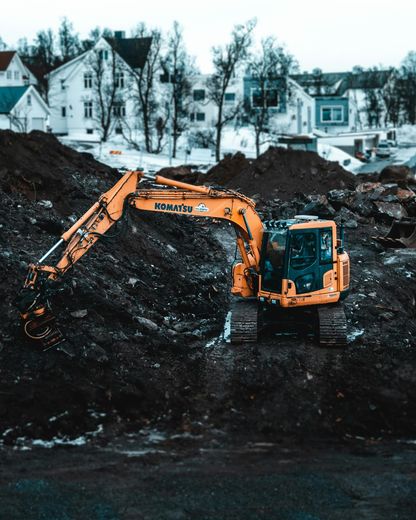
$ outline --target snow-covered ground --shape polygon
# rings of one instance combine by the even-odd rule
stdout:
[[[189,154],[185,147],[179,147],[177,157],[170,159],[166,150],[159,154],[152,154],[141,151],[135,150],[124,141],[121,137],[117,137],[106,143],[99,143],[87,138],[91,136],[70,135],[59,138],[62,142],[80,151],[87,151],[93,154],[96,159],[115,168],[135,169],[140,168],[147,172],[153,173],[165,167],[192,164],[198,167],[198,169],[204,171],[215,164],[215,159],[209,154],[199,154],[194,150]],[[241,152],[248,158],[255,158],[255,143],[253,131],[247,128],[234,129],[228,128],[223,131],[222,142],[222,154]],[[338,162],[346,169],[354,173],[362,166],[361,162],[336,147],[325,144],[318,144],[318,154],[327,160]],[[272,142],[267,142],[261,145],[261,153],[265,152]]]
[[[404,125],[396,130],[398,143],[402,146],[416,146],[416,125]]]
[[[363,163],[342,150],[334,146],[326,144],[318,143],[318,154],[322,157],[329,161],[337,162],[347,170],[353,173],[355,173],[361,168]]]

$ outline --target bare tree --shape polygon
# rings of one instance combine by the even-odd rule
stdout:
[[[377,74],[380,72],[377,66],[366,71],[362,71],[363,81],[362,89],[364,94],[364,106],[362,110],[365,114],[368,125],[371,128],[380,126],[382,120],[382,116],[385,111],[384,103],[382,93],[382,87],[377,86]]]
[[[412,124],[412,125],[416,123],[416,51],[410,51],[403,61],[400,70],[400,77],[398,83],[403,113],[405,122]]]
[[[101,37],[109,38],[113,38],[113,32],[108,28],[102,29],[98,26],[90,30],[89,34],[87,38],[81,41],[81,47],[84,52],[91,49],[94,47]]]
[[[144,24],[140,24],[134,32],[134,37],[151,37],[151,43],[147,58],[143,68],[137,69],[134,75],[134,88],[131,94],[143,131],[146,151],[150,153],[160,151],[162,144],[161,132],[164,132],[168,115],[167,110],[168,104],[164,106],[160,104],[157,88],[157,83],[162,71],[161,64],[161,57],[163,41],[161,32],[157,29],[148,30]],[[156,134],[156,145],[155,142],[155,132]]]
[[[86,61],[88,71],[84,77],[84,81],[91,86],[92,93],[93,113],[93,118],[99,126],[102,141],[106,142],[116,122],[124,116],[124,101],[121,92],[125,85],[126,77],[124,65],[122,61],[112,47],[102,49],[96,49],[91,51]],[[89,101],[86,97],[85,102]]]
[[[225,125],[234,119],[241,110],[241,105],[238,104],[231,108],[225,108],[224,103],[226,91],[239,66],[246,58],[252,42],[252,38],[251,34],[257,22],[254,19],[249,21],[244,25],[236,25],[232,33],[231,42],[223,47],[217,46],[212,49],[213,57],[214,72],[207,82],[208,92],[208,98],[214,103],[217,108],[216,133],[216,141],[215,148],[216,160],[220,161],[221,143],[222,132]]]
[[[390,71],[390,75],[384,87],[381,92],[385,108],[384,126],[391,122],[395,126],[399,125],[400,117],[400,94],[398,86],[398,73],[396,69],[392,68]]]
[[[59,42],[59,46],[61,58],[62,63],[69,61],[75,57],[80,53],[81,49],[81,45],[78,34],[74,32],[73,24],[65,17],[64,17],[59,28],[58,34]]]
[[[252,95],[247,96],[244,102],[245,113],[249,124],[253,126],[255,135],[256,156],[259,156],[260,152],[261,138],[264,132],[268,130],[270,120],[276,111],[281,97],[288,97],[289,90],[288,85],[288,76],[294,67],[295,61],[293,57],[285,51],[283,47],[278,44],[274,37],[268,37],[262,41],[260,50],[248,58],[248,72],[249,76],[248,81],[250,81],[253,88],[251,91]]]
[[[170,113],[171,125],[170,129],[173,139],[172,157],[176,157],[177,145],[178,137],[188,128],[190,95],[192,87],[192,80],[196,73],[196,69],[192,59],[188,55],[185,48],[182,29],[176,20],[173,25],[173,29],[169,36],[167,46],[167,54],[163,64],[165,72],[161,80],[171,84],[170,102],[171,108]]]
[[[3,51],[7,49],[7,46],[3,39],[0,36],[0,51]]]

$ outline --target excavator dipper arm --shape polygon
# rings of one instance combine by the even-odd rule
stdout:
[[[242,273],[259,272],[260,248],[263,230],[262,223],[254,208],[255,204],[252,200],[234,191],[197,186],[178,182],[158,176],[154,182],[174,189],[137,189],[144,172],[133,171],[127,173],[108,191],[69,229],[65,232],[54,246],[35,263],[29,265],[28,273],[21,293],[16,302],[21,314],[26,335],[35,340],[40,340],[43,347],[47,349],[63,340],[63,336],[57,327],[49,303],[50,286],[64,276],[100,238],[105,237],[109,229],[116,223],[121,221],[129,206],[137,210],[178,214],[193,217],[202,217],[227,220],[235,226],[237,234],[237,243],[242,259]],[[48,265],[44,263],[47,258],[65,243],[65,247],[56,265]]]

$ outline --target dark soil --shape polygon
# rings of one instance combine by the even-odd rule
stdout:
[[[46,353],[37,352],[21,335],[19,322],[13,302],[23,282],[28,263],[38,259],[78,217],[84,213],[103,191],[112,186],[120,175],[86,156],[61,145],[55,138],[35,132],[27,136],[0,131],[2,167],[0,181],[0,289],[1,293],[0,382],[0,431],[17,427],[2,439],[9,443],[19,435],[40,436],[81,432],[95,426],[97,410],[109,415],[114,422],[135,420],[144,423],[157,418],[180,423],[196,396],[194,388],[198,386],[201,352],[195,348],[221,332],[226,311],[228,272],[221,246],[202,226],[188,220],[152,214],[130,214],[126,226],[116,230],[117,238],[99,243],[72,271],[53,299],[53,306],[68,341],[61,347]]]
[[[338,163],[327,161],[314,152],[292,150],[279,147],[271,147],[255,160],[249,160],[241,153],[226,157],[205,174],[193,172],[183,167],[162,170],[159,174],[192,183],[214,185],[216,184],[237,190],[249,196],[259,196],[267,200],[277,198],[288,201],[300,193],[304,195],[323,194],[333,189],[339,189],[354,188],[357,183],[355,176],[341,167]]]
[[[229,181],[229,185],[247,188],[247,194],[258,193],[259,209],[264,218],[288,217],[303,211],[324,212],[347,221],[347,245],[352,261],[352,292],[346,304],[351,342],[345,350],[317,348],[315,337],[302,333],[286,336],[273,329],[265,330],[262,340],[253,348],[236,348],[220,341],[205,345],[220,334],[228,308],[229,267],[226,257],[234,252],[234,240],[227,227],[163,215],[130,214],[126,228],[114,240],[102,241],[78,264],[54,299],[54,308],[68,341],[61,347],[44,353],[36,351],[20,334],[19,321],[13,302],[23,281],[27,264],[41,256],[70,224],[72,215],[80,216],[117,178],[117,173],[61,145],[54,138],[37,133],[21,137],[7,132],[0,134],[2,165],[0,181],[0,279],[2,324],[0,346],[0,437],[5,444],[12,444],[19,438],[72,437],[103,425],[107,436],[136,430],[146,424],[159,424],[192,433],[213,427],[250,433],[287,434],[302,438],[312,435],[337,435],[393,436],[415,434],[416,407],[413,397],[416,391],[415,360],[415,256],[412,251],[387,252],[370,237],[385,232],[391,219],[375,202],[404,207],[396,188],[375,186],[364,193],[355,189],[355,177],[307,152],[295,152],[289,162],[288,152],[273,148]],[[36,182],[36,194],[31,188],[31,171]],[[277,200],[274,195],[277,186],[284,186]],[[60,169],[58,159],[62,153],[65,169]]]

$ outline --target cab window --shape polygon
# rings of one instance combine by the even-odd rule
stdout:
[[[312,265],[317,259],[317,253],[316,234],[312,232],[303,232],[301,233],[294,233],[291,238],[290,244],[290,265],[293,269],[302,270],[306,269]]]
[[[319,234],[320,250],[320,264],[332,263],[332,250],[333,246],[332,241],[332,229],[322,229]]]

